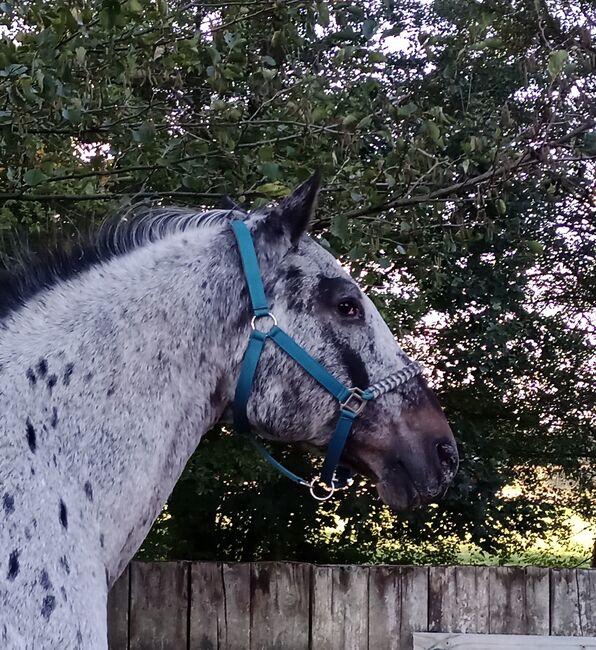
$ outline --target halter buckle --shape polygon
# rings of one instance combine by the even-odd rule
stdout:
[[[272,312],[267,312],[269,313],[258,315],[254,315],[251,320],[250,324],[253,331],[257,331],[256,324],[257,319],[265,318],[269,318],[272,320],[273,324],[268,331],[269,331],[274,327],[278,325],[277,319]],[[264,334],[268,333],[262,330],[261,330],[257,330]]]
[[[355,387],[350,389],[350,393],[346,400],[340,403],[340,409],[348,411],[358,416],[363,410],[368,400],[363,397],[365,391]]]

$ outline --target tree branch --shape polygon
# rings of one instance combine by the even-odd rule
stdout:
[[[346,218],[354,218],[379,213],[392,208],[416,205],[435,200],[448,197],[471,187],[476,186],[485,181],[500,177],[523,166],[533,166],[543,162],[541,158],[534,156],[536,148],[531,147],[512,161],[508,161],[495,169],[491,169],[483,173],[422,196],[402,197],[384,203],[366,207],[347,214]],[[596,125],[596,119],[590,118],[567,134],[542,146],[551,149],[564,144],[592,128]]]

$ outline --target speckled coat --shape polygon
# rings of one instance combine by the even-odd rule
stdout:
[[[30,269],[14,282],[17,299],[5,308],[0,328],[0,649],[5,650],[106,650],[106,602],[108,590],[138,549],[200,439],[222,416],[230,403],[249,332],[249,303],[235,242],[223,211],[200,215],[187,211],[161,211],[121,224],[111,235],[111,247],[86,264],[57,270],[41,280]],[[348,384],[364,385],[397,369],[407,361],[374,307],[330,255],[304,233],[318,193],[318,178],[304,184],[278,208],[245,216],[253,231],[268,294],[280,325]],[[397,418],[408,403],[435,415],[434,437],[453,441],[423,381],[419,381],[405,394],[385,396],[356,427],[345,453],[351,465],[377,479],[381,496],[398,507],[406,506],[394,455],[410,458],[413,490],[422,501],[441,492],[451,476],[428,450],[427,432],[396,435]],[[337,404],[280,351],[270,347],[263,356],[249,405],[249,418],[265,436],[306,443],[313,449],[322,449],[329,438],[337,415]],[[346,294],[358,302],[360,312],[341,321],[334,306]]]

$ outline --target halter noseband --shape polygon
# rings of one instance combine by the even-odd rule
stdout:
[[[231,225],[238,245],[251,302],[253,314],[251,321],[252,330],[242,364],[233,402],[234,425],[238,432],[248,436],[261,454],[270,464],[294,482],[309,488],[313,498],[322,501],[329,499],[335,491],[349,487],[352,481],[349,469],[338,466],[347,439],[356,418],[363,410],[367,402],[399,387],[421,373],[421,367],[415,362],[410,362],[400,370],[364,390],[355,387],[350,389],[330,373],[277,325],[277,320],[270,310],[265,293],[254,244],[248,227],[241,220],[232,220]],[[309,482],[296,475],[276,461],[252,433],[247,414],[247,404],[260,357],[267,340],[271,340],[297,363],[338,401],[340,406],[339,419],[328,447],[320,475]],[[266,318],[273,322],[268,332],[257,329],[257,321]],[[321,486],[327,491],[322,497],[315,492],[317,486]]]

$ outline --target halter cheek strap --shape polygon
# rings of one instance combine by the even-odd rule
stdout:
[[[318,500],[328,500],[336,490],[347,488],[352,482],[349,470],[339,466],[344,447],[354,422],[368,401],[377,398],[390,390],[394,390],[420,373],[421,369],[417,363],[411,362],[399,371],[364,390],[357,388],[349,388],[330,373],[316,360],[277,325],[277,320],[270,311],[251,234],[244,222],[233,219],[231,225],[237,241],[251,302],[253,314],[251,321],[252,330],[242,364],[233,402],[234,423],[237,431],[249,437],[263,457],[274,467],[291,480],[310,489],[311,495]],[[309,482],[298,476],[276,461],[252,432],[247,414],[247,405],[261,354],[269,339],[288,355],[339,402],[340,408],[339,418],[327,450],[320,476]],[[263,319],[271,321],[269,331],[258,329],[257,324]],[[325,490],[321,497],[316,491],[320,486]]]

